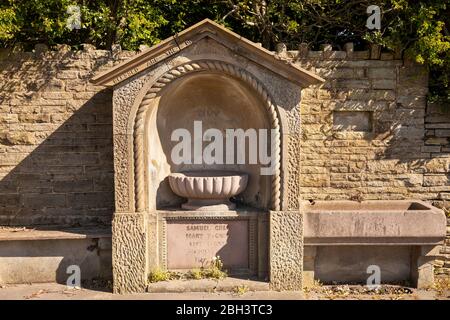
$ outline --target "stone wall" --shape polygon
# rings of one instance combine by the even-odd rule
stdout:
[[[345,51],[334,51],[327,45],[320,51],[310,51],[303,45],[296,51],[278,50],[278,55],[320,75],[328,81],[322,86],[303,90],[301,115],[302,135],[301,165],[302,175],[300,186],[303,199],[422,199],[447,208],[450,195],[449,180],[449,154],[450,115],[437,106],[426,104],[427,74],[423,67],[397,59],[390,53],[381,53],[376,45],[367,51],[353,51],[352,45],[348,44]],[[63,45],[56,51],[46,51],[44,46],[37,46],[35,52],[0,51],[0,224],[67,224],[110,223],[114,204],[114,193],[112,145],[112,91],[90,84],[89,80],[96,71],[108,68],[136,53],[96,50],[86,44],[83,51],[69,51]],[[441,261],[439,272],[449,272],[448,244],[441,250],[447,262]]]
[[[345,199],[358,200],[381,199],[402,199],[415,198],[432,202],[436,206],[448,211],[450,192],[449,174],[450,156],[450,109],[426,102],[428,76],[424,67],[411,62],[398,59],[391,53],[381,53],[379,47],[373,46],[370,50],[354,52],[352,44],[347,44],[344,51],[333,51],[330,45],[325,45],[322,51],[310,51],[302,44],[299,51],[277,52],[283,56],[328,80],[322,87],[303,89],[302,102],[302,142],[301,165],[302,175],[300,185],[303,199],[328,200]],[[341,127],[336,126],[336,112],[353,113],[354,120],[350,119],[346,122],[356,121],[362,124],[363,112],[371,114],[369,129],[362,126],[352,130],[345,121]],[[449,218],[447,240],[441,249],[442,259],[436,262],[438,274],[450,274],[450,220]]]
[[[114,204],[111,91],[90,84],[89,80],[100,65],[107,67],[127,56],[113,57],[112,52],[96,50],[87,44],[83,51],[73,52],[62,46],[56,51],[46,51],[44,46],[37,46],[35,52],[13,52],[5,50],[0,51],[0,224],[84,224],[98,222],[110,223]]]
[[[428,81],[426,70],[421,66],[399,60],[394,60],[393,54],[367,51],[358,52],[334,51],[307,51],[305,56],[297,59],[297,63],[327,79],[323,87],[304,89],[302,99],[302,144],[301,163],[303,176],[301,181],[302,195],[304,199],[321,199],[325,200],[338,199],[403,199],[412,198],[444,202],[449,197],[449,174],[450,154],[447,148],[436,144],[448,142],[448,130],[435,128],[434,133],[443,136],[438,138],[429,138],[424,123],[427,110],[426,98]],[[365,111],[372,116],[370,130],[340,130],[333,121],[333,117],[339,110],[355,114]],[[427,115],[427,122],[435,116]]]
[[[433,149],[434,151],[433,156],[440,157],[448,157],[450,150],[450,109],[435,103],[429,103],[427,107],[427,111],[425,119],[425,145]],[[449,206],[450,200],[448,193],[445,196],[438,200],[434,201],[434,204],[439,207],[443,207],[447,212],[447,236],[445,242],[440,251],[442,258],[435,262],[437,275],[450,275],[450,221]],[[450,192],[450,188],[448,188],[447,192]]]

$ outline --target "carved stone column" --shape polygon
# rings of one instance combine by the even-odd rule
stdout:
[[[303,218],[300,211],[270,211],[270,239],[269,262],[270,285],[272,290],[302,290],[303,254]]]
[[[145,292],[147,284],[147,261],[146,216],[142,213],[115,213],[112,225],[112,248],[114,293],[124,293]]]

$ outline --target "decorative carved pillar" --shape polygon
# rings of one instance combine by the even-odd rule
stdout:
[[[270,274],[270,283],[271,289],[278,290],[302,290],[303,254],[303,218],[299,211],[270,211],[270,230],[269,234],[270,240],[269,260]]]
[[[112,225],[112,247],[113,269],[113,289],[114,293],[124,293],[145,292],[147,284],[147,266],[147,250],[146,227],[146,222],[145,215],[140,213],[115,213]]]

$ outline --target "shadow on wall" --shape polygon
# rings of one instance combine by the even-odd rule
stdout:
[[[450,142],[448,138],[436,138],[435,134],[439,134],[440,129],[429,129],[429,127],[435,127],[437,123],[429,123],[434,106],[429,103],[425,109],[409,109],[416,101],[425,98],[412,96],[409,101],[397,101],[394,120],[386,118],[380,122],[380,140],[386,148],[376,151],[375,161],[388,164],[382,171],[387,169],[387,173],[397,174],[398,179],[412,194],[416,194],[415,198],[427,197],[427,200],[447,200],[449,195],[450,177],[449,173],[450,155],[448,148]],[[448,125],[450,121],[450,114],[441,113],[439,122]],[[377,165],[373,163],[371,168],[369,162],[368,169],[377,170]],[[389,160],[396,164],[394,168],[389,168]]]
[[[360,200],[419,199],[432,201],[437,206],[449,206],[450,125],[450,114],[438,111],[433,105],[426,102],[428,79],[423,73],[423,67],[409,64],[400,65],[398,61],[384,62],[378,61],[364,62],[370,66],[355,79],[355,74],[346,75],[350,70],[348,60],[344,67],[334,60],[321,65],[328,80],[318,91],[304,89],[302,123],[302,195],[304,199],[320,199],[324,200],[341,199]],[[353,130],[339,130],[338,125],[345,127],[350,124],[354,126]],[[343,122],[335,121],[335,115],[340,112],[340,120],[349,120]],[[352,115],[354,119],[366,121],[352,121],[348,115]],[[361,71],[357,65],[356,70]]]
[[[66,284],[67,280],[74,279],[78,276],[79,280],[107,280],[112,278],[112,256],[111,252],[110,239],[105,238],[99,239],[81,239],[73,240],[67,239],[31,241],[0,241],[0,279],[1,283],[25,283],[48,282],[56,282],[62,284]],[[83,283],[84,288],[87,283]]]
[[[429,110],[409,107],[405,102],[398,102],[389,110],[374,113],[372,132],[329,132],[328,140],[332,145],[335,140],[337,146],[341,142],[345,148],[352,147],[354,152],[350,157],[348,174],[345,178],[347,182],[341,186],[353,188],[352,200],[372,199],[376,193],[383,194],[386,199],[395,199],[414,198],[435,201],[435,205],[441,206],[450,195],[449,191],[450,179],[449,171],[450,157],[448,150],[448,138],[436,138],[434,129],[428,130],[429,123],[424,123],[428,117]],[[441,123],[450,123],[450,116],[441,114]],[[409,98],[413,101],[425,98],[420,96]],[[359,186],[367,190],[363,192],[358,191]],[[334,181],[336,187],[339,187],[339,181]],[[340,178],[339,173],[335,177]],[[356,106],[355,111],[359,111]]]
[[[110,58],[105,50],[105,59],[94,58],[91,52],[48,52],[48,59],[37,58],[31,53],[20,53],[0,61],[0,67],[4,78],[0,87],[0,147],[0,225],[39,225],[82,226],[94,224],[110,224],[114,206],[114,187],[111,91],[90,85],[89,80],[95,71]]]

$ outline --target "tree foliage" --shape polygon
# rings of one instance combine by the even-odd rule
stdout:
[[[264,47],[272,50],[277,42],[285,42],[289,48],[295,48],[302,42],[309,43],[311,48],[317,49],[321,44],[329,43],[338,48],[348,41],[354,42],[357,48],[361,49],[369,43],[377,43],[388,49],[401,53],[429,66],[432,75],[430,84],[432,97],[450,101],[450,35],[449,31],[450,19],[450,0],[271,0],[53,0],[3,0],[0,4],[0,45],[7,47],[19,42],[32,47],[35,43],[60,44],[68,44],[77,47],[82,43],[90,43],[100,48],[109,48],[118,42],[124,49],[135,50],[142,44],[151,45],[207,17],[223,24],[234,31],[256,42],[261,42]],[[373,32],[366,28],[367,15],[366,10],[369,5],[379,5],[382,11],[381,30]],[[79,5],[81,13],[81,28],[72,30],[66,27],[69,15],[67,9],[69,5]]]

